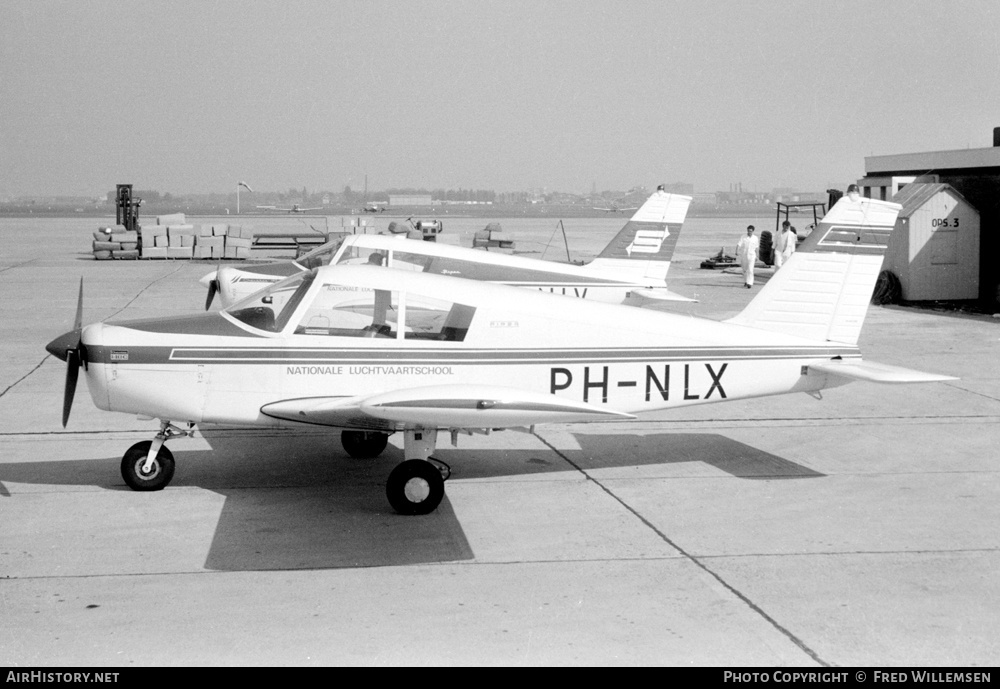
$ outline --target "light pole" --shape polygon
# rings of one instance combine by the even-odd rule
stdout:
[[[254,191],[243,181],[239,181],[237,185],[237,215],[241,214],[240,213],[240,187],[246,187],[250,192]]]

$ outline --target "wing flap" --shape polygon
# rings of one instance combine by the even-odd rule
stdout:
[[[858,360],[832,360],[809,365],[809,371],[833,375],[852,380],[858,380],[881,383],[911,383],[938,382],[959,379],[955,377],[928,373],[902,367]]]
[[[665,288],[639,288],[631,291],[637,296],[642,297],[647,299],[663,301],[692,302],[697,302],[697,299],[692,299],[671,291]]]

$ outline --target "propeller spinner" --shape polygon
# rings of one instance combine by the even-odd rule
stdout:
[[[75,393],[80,365],[86,366],[87,361],[86,348],[82,341],[82,315],[83,281],[81,276],[77,307],[73,330],[57,337],[46,345],[46,350],[52,355],[59,359],[67,362],[67,372],[65,386],[62,419],[63,427],[66,427]]]

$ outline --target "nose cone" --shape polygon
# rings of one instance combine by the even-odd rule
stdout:
[[[200,284],[206,288],[210,287],[212,282],[216,280],[218,276],[218,271],[212,271],[204,276],[199,280]]]
[[[81,330],[74,330],[63,334],[56,338],[46,345],[46,350],[53,356],[61,360],[66,361],[68,357],[68,352],[78,348],[81,338]]]

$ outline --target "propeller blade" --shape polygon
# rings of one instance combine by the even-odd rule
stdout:
[[[218,290],[218,284],[219,284],[217,279],[214,279],[209,282],[207,297],[205,305],[205,311],[209,310],[213,301],[214,297]]]
[[[78,297],[78,301],[74,325],[74,330],[79,332],[82,328],[83,288],[83,278],[81,275]]]
[[[69,350],[66,357],[67,365],[67,373],[65,385],[64,400],[62,418],[62,424],[65,429],[67,425],[74,397],[79,373],[80,363],[79,356],[76,350]]]

